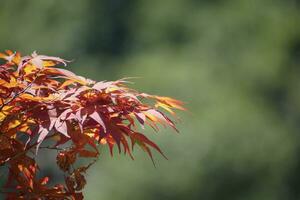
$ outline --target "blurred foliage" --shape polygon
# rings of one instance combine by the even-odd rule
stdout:
[[[296,0],[167,0],[163,1],[129,0],[81,0],[65,1],[53,0],[45,1],[31,0],[21,1],[1,1],[0,18],[1,25],[0,38],[2,49],[16,49],[28,54],[34,50],[43,54],[58,55],[74,61],[74,72],[99,80],[115,79],[126,76],[137,77],[135,88],[151,93],[175,97],[186,102],[191,112],[181,114],[182,122],[179,126],[181,134],[173,134],[169,129],[158,135],[149,130],[149,136],[160,144],[169,159],[165,160],[156,154],[157,169],[153,167],[150,160],[140,150],[135,152],[136,160],[132,162],[129,158],[117,154],[112,159],[104,148],[102,158],[90,172],[88,187],[86,191],[86,199],[150,199],[208,199],[212,200],[229,199],[258,200],[300,199],[300,179],[297,174],[300,169],[300,91],[300,1]],[[54,172],[50,162],[45,161],[44,165],[49,168],[49,174]]]

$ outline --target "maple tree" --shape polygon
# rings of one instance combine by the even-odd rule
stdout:
[[[0,167],[6,167],[8,171],[7,180],[1,191],[6,195],[6,199],[83,199],[82,190],[86,183],[85,172],[93,164],[100,154],[98,146],[107,145],[112,156],[114,147],[117,146],[119,153],[123,152],[133,158],[132,151],[135,145],[140,146],[152,158],[151,147],[163,155],[159,147],[140,132],[136,124],[140,124],[142,128],[147,125],[158,131],[158,124],[176,129],[174,122],[159,109],[163,109],[175,116],[173,109],[185,110],[182,102],[171,98],[140,93],[126,86],[127,78],[115,81],[105,81],[97,82],[77,75],[65,69],[56,67],[60,65],[66,66],[69,61],[56,57],[39,55],[35,52],[29,56],[23,56],[18,52],[7,51],[0,53],[0,57],[4,62],[0,66]],[[65,183],[49,184],[49,177],[40,177],[38,164],[34,158],[41,148],[57,151],[56,162],[59,168],[64,174]],[[83,166],[74,166],[78,158],[89,158],[93,161]],[[144,98],[150,100],[147,104],[143,102]],[[49,144],[43,147],[42,144]]]

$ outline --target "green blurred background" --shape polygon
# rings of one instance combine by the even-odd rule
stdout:
[[[108,0],[74,0],[70,1],[52,0],[2,0],[0,10],[0,39],[1,49],[19,50],[27,55],[36,49],[38,53],[62,57],[73,61],[69,69],[79,74],[98,80],[113,80],[125,77],[139,77],[131,87],[148,93],[169,96],[185,101],[190,113],[179,113],[182,121],[179,125],[180,134],[173,133],[168,129],[162,129],[161,133],[155,135],[150,129],[146,130],[148,136],[158,143],[170,160],[165,160],[159,154],[155,154],[156,168],[152,164],[150,159],[139,149],[135,149],[135,161],[118,153],[111,159],[105,147],[101,158],[88,173],[88,184],[84,192],[87,200],[151,200],[155,199],[170,200],[193,199],[218,200],[263,200],[300,199],[300,46],[300,0]],[[56,175],[53,162],[43,155],[42,164],[49,174]]]

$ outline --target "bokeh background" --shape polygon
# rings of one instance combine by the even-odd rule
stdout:
[[[194,199],[215,200],[292,200],[300,199],[300,28],[300,0],[294,0],[99,0],[74,0],[70,1],[52,0],[2,0],[0,8],[0,42],[2,50],[9,49],[18,50],[27,55],[35,50],[39,53],[62,57],[73,61],[69,68],[78,74],[98,80],[113,80],[125,77],[139,77],[131,87],[149,93],[174,97],[183,100],[190,112],[180,114],[182,121],[179,125],[180,134],[173,133],[168,129],[162,129],[161,133],[155,134],[149,129],[145,130],[149,137],[158,143],[170,160],[165,160],[159,154],[155,154],[156,168],[152,165],[151,161],[141,149],[135,149],[135,161],[118,153],[112,159],[104,148],[100,159],[88,173],[88,184],[85,190],[86,199],[91,200],[141,200],[170,200]],[[41,161],[49,174],[56,175],[55,162],[47,159],[47,155],[43,155]]]

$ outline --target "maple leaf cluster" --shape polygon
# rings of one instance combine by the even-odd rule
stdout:
[[[168,97],[161,97],[138,92],[126,87],[127,79],[123,79],[115,81],[105,81],[97,82],[77,75],[57,66],[66,66],[69,61],[56,57],[40,55],[34,52],[31,56],[21,56],[19,52],[6,51],[0,54],[0,58],[4,61],[0,66],[0,167],[7,167],[8,173],[6,182],[1,191],[9,199],[83,199],[82,190],[86,183],[84,173],[93,164],[100,154],[98,146],[107,145],[112,156],[114,147],[133,158],[132,153],[133,147],[138,145],[152,158],[151,148],[163,154],[159,147],[139,131],[146,125],[158,131],[158,124],[176,129],[172,120],[159,109],[165,110],[175,117],[174,108],[184,110],[182,102]],[[49,184],[49,177],[42,177],[38,174],[40,170],[35,159],[39,149],[57,150],[56,164],[64,173],[65,183]],[[78,158],[89,158],[94,160],[87,165],[74,167]],[[146,99],[150,100],[147,104],[142,102]],[[141,128],[137,127],[139,123]]]

